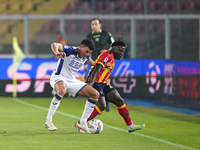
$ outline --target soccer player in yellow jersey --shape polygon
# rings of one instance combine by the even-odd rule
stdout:
[[[99,91],[100,95],[99,99],[92,113],[88,119],[89,120],[93,119],[94,118],[104,110],[106,106],[106,101],[110,102],[116,105],[117,108],[119,113],[123,118],[126,123],[128,128],[128,132],[134,132],[135,130],[139,130],[146,126],[144,125],[146,124],[138,125],[134,125],[130,117],[129,111],[124,102],[122,98],[118,92],[115,88],[106,83],[106,81],[110,76],[110,75],[113,70],[115,63],[115,59],[119,60],[123,57],[125,50],[125,43],[121,41],[115,41],[112,45],[112,49],[103,53],[101,53],[95,61],[96,65],[95,68],[93,65],[89,72],[88,76],[86,78],[86,82],[98,91]]]

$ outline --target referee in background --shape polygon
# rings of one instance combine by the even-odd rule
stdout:
[[[101,20],[98,18],[93,18],[91,21],[91,26],[92,32],[89,33],[86,38],[89,39],[93,41],[95,45],[95,49],[91,54],[91,58],[95,61],[99,55],[99,54],[104,52],[108,50],[110,50],[111,46],[111,45],[114,41],[114,39],[111,34],[110,32],[105,31],[101,29]],[[107,112],[110,111],[110,106],[108,102],[106,102],[106,110]],[[110,84],[110,79],[109,80],[108,78],[107,83]]]

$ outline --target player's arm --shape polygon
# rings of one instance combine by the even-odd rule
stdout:
[[[110,51],[112,48],[112,46],[111,46],[114,41],[114,39],[111,33],[109,31],[107,35],[108,35],[107,38],[108,36],[107,40],[108,38],[107,42],[110,44],[110,48],[106,50],[106,49],[101,50],[100,53],[102,53],[106,51]]]
[[[114,43],[115,40],[114,39],[111,33],[109,32],[108,31],[109,38],[108,39],[108,43],[111,45],[109,46],[113,45],[111,44]]]
[[[106,49],[101,50],[100,53],[105,53],[103,52],[109,51],[113,48],[111,46],[108,50]]]
[[[103,67],[101,64],[96,64],[96,66],[95,66],[93,71],[91,75],[91,79],[90,82],[87,83],[91,86],[93,86],[94,83],[96,78],[98,75],[100,71]]]
[[[106,83],[110,85],[110,79],[109,77],[106,81]]]
[[[109,31],[108,36],[109,34],[108,43],[110,44],[110,48],[108,50],[110,51],[112,48],[112,42],[113,44],[115,40],[114,39],[111,33]]]
[[[99,52],[102,53],[107,51],[109,50],[104,49]]]
[[[108,55],[106,53],[102,53],[102,55],[101,53],[96,61],[96,65],[93,69],[93,70],[90,75],[90,82],[87,83],[92,86],[94,83],[97,77],[101,70],[102,69],[107,66],[111,65],[109,61]]]
[[[59,58],[65,59],[62,57],[67,55],[65,54],[67,53],[63,52],[63,45],[59,43],[52,43],[51,46],[51,48],[53,52],[57,57],[58,55],[58,59]]]
[[[110,51],[112,48],[112,44],[114,41],[114,39],[111,33],[109,31],[109,35],[108,42],[110,44],[110,48],[108,50]],[[106,82],[106,83],[110,84],[110,78],[108,78]]]
[[[90,57],[89,59],[86,63],[92,66],[96,66],[96,64]]]

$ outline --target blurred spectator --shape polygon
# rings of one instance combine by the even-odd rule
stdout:
[[[61,32],[57,32],[56,34],[57,42],[63,45],[67,45],[67,44],[63,39]]]
[[[63,38],[61,32],[57,32],[56,35],[57,42],[63,45],[67,45],[67,44]],[[55,58],[58,58],[56,55]]]

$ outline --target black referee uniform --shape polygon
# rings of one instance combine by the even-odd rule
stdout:
[[[106,49],[108,50],[113,42],[114,42],[114,38],[112,37],[111,33],[108,32],[103,30],[99,30],[101,31],[98,33],[94,33],[93,31],[88,34],[87,37],[89,39],[93,41],[95,45],[95,50],[92,52],[91,57],[95,62],[96,59],[99,55],[101,50]]]

